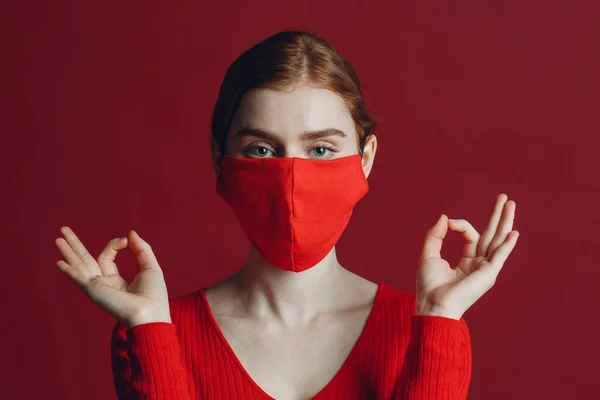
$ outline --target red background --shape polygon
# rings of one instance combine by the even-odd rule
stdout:
[[[517,203],[515,226],[522,235],[493,287],[464,315],[471,329],[474,365],[469,399],[584,399],[598,391],[598,260],[592,252],[598,243],[600,190],[598,153],[600,44],[599,11],[593,2],[525,1],[411,1],[390,2],[356,1],[250,2],[133,1],[121,2],[14,2],[4,11],[2,71],[3,93],[1,149],[3,232],[2,336],[5,344],[2,359],[3,399],[114,399],[109,354],[109,335],[115,320],[88,300],[54,264],[61,257],[54,243],[61,225],[69,225],[96,256],[110,239],[135,229],[151,244],[165,272],[170,296],[177,296],[217,282],[236,270],[246,257],[247,241],[232,213],[215,192],[208,147],[209,123],[218,88],[228,65],[245,49],[280,29],[307,29],[321,35],[350,60],[361,78],[369,109],[379,122],[379,149],[370,181],[371,192],[360,202],[337,250],[343,265],[362,276],[413,292],[416,267],[425,232],[443,212],[451,218],[467,218],[481,233],[490,215],[497,195],[504,192]],[[459,259],[461,238],[451,232],[442,252],[452,263]],[[117,257],[122,274],[130,280],[138,267],[127,249]]]

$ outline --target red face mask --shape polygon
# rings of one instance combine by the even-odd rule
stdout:
[[[331,160],[317,160],[298,158],[238,158],[225,155],[222,160],[220,173],[217,182],[217,193],[230,205],[250,240],[266,261],[283,270],[301,272],[316,265],[331,251],[349,222],[354,205],[368,192],[368,184],[363,172],[360,154]]]

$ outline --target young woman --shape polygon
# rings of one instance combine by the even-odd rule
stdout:
[[[375,123],[367,112],[358,79],[350,64],[321,38],[307,32],[289,31],[277,33],[247,50],[228,68],[214,109],[211,147],[219,195],[230,205],[251,242],[248,259],[236,273],[216,285],[169,299],[161,268],[149,244],[133,230],[125,237],[112,239],[96,260],[90,255],[71,229],[63,226],[56,243],[64,258],[56,265],[98,305],[117,319],[111,341],[114,382],[119,399],[453,399],[465,399],[471,376],[471,352],[469,331],[462,315],[491,287],[516,242],[518,232],[512,229],[516,204],[500,193],[486,231],[481,236],[465,219],[450,220],[443,214],[427,233],[419,265],[415,295],[369,281],[343,268],[336,259],[335,244],[349,221],[354,206],[368,191],[367,181],[376,153]],[[466,240],[463,257],[455,270],[441,257],[440,252],[448,228],[461,233]],[[136,255],[141,268],[131,285],[121,278],[114,260],[118,251],[128,246]]]

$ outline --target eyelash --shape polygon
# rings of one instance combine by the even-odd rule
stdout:
[[[257,145],[259,144],[252,143],[244,148],[243,150],[244,154],[251,155],[255,155],[250,153],[252,152],[250,151],[262,148],[266,148],[267,150],[271,151],[267,146]],[[332,153],[336,153],[340,151],[339,150],[333,146],[329,144],[319,144],[311,147],[307,150],[311,151],[315,149],[320,148],[327,149],[327,150]]]

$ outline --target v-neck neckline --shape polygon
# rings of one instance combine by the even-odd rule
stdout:
[[[378,309],[384,286],[384,283],[379,283],[368,315],[361,331],[357,339],[349,353],[342,363],[338,370],[326,385],[309,400],[318,400],[319,397],[324,396],[326,392],[339,378],[341,374],[348,366],[358,350],[360,346],[365,339],[365,333],[373,323],[375,311]],[[196,292],[200,297],[206,312],[209,318],[210,324],[212,329],[220,340],[222,345],[229,354],[231,358],[237,365],[240,372],[252,386],[257,391],[268,400],[277,400],[264,391],[250,375],[243,365],[226,338],[223,332],[219,326],[213,314],[206,296],[204,286]]]

